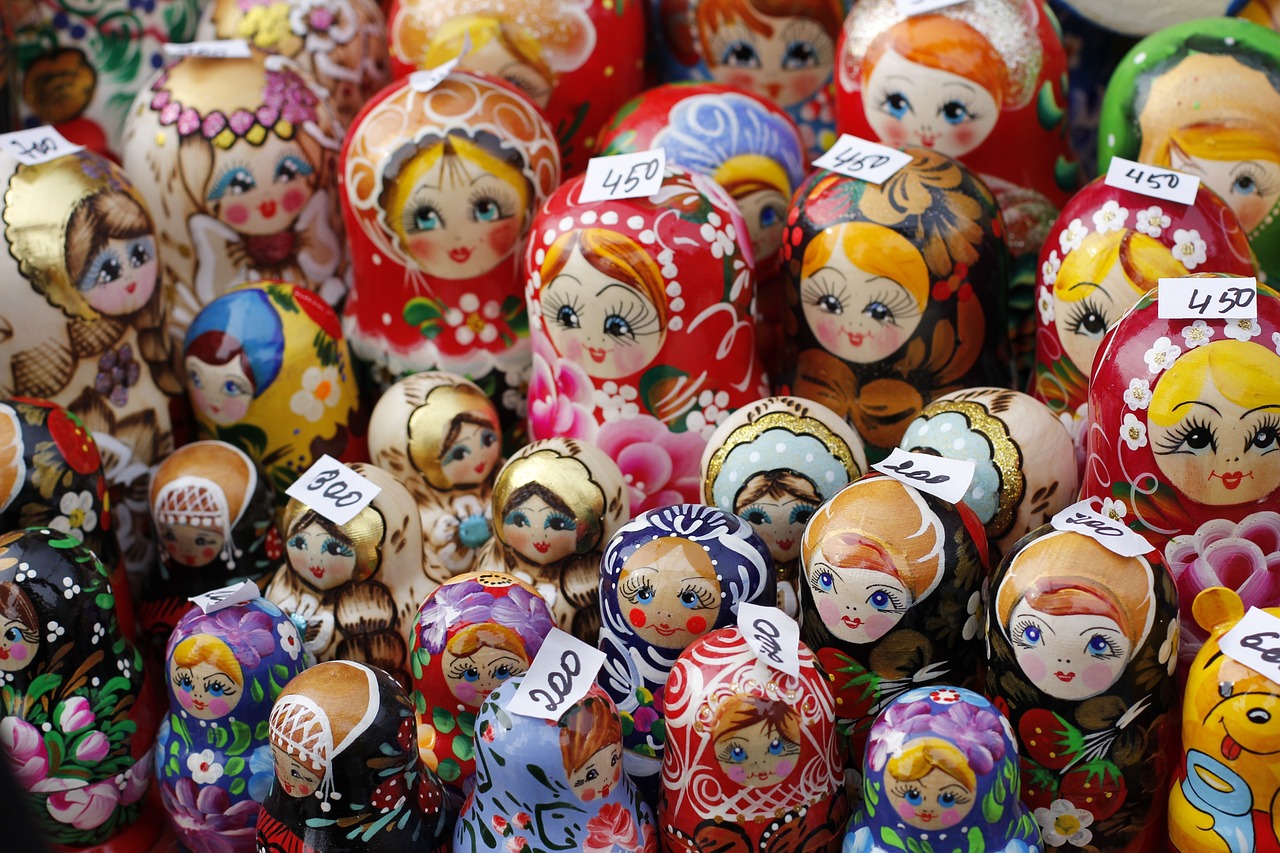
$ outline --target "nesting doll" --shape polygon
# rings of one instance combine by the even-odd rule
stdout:
[[[879,461],[899,442],[908,424],[933,398],[967,386],[1008,384],[1008,369],[999,362],[1005,347],[1004,316],[1007,262],[1001,217],[990,191],[961,164],[929,149],[911,148],[913,160],[879,185],[819,170],[798,189],[788,213],[783,252],[791,311],[786,328],[793,348],[784,382],[795,395],[825,404],[857,429],[873,462]]]
[[[100,444],[118,532],[131,570],[144,573],[154,560],[145,497],[149,476],[173,447],[171,408],[182,391],[167,327],[169,304],[157,257],[156,229],[146,203],[131,180],[107,158],[83,151],[37,165],[19,165],[7,158],[0,165],[0,212],[8,251],[0,259],[0,284],[6,296],[0,314],[0,395],[47,399],[66,407],[82,418]]]
[[[177,622],[192,606],[188,599],[207,591],[232,585],[238,579],[257,580],[277,570],[283,553],[282,540],[274,524],[275,492],[254,463],[242,450],[221,441],[200,441],[181,447],[159,466],[150,487],[151,514],[161,556],[143,591],[140,616],[144,632],[161,647]]]
[[[318,664],[290,681],[270,711],[269,730],[275,777],[257,821],[257,850],[305,850],[326,853],[367,850],[382,853],[412,849],[433,853],[447,851],[451,816],[446,807],[443,787],[435,774],[423,766],[414,742],[414,716],[412,704],[399,683],[385,672],[365,664],[344,660]]]
[[[418,605],[435,586],[422,567],[420,525],[412,498],[393,476],[373,465],[358,463],[350,467],[382,489],[374,499],[345,525],[338,525],[294,498],[288,501],[281,525],[285,542],[285,564],[275,573],[264,596],[305,623],[304,646],[319,660],[345,659],[366,662],[384,669],[409,690],[408,655]]]
[[[1033,810],[1050,845],[1055,837],[1074,837],[1076,847],[1090,841],[1098,851],[1165,851],[1164,817],[1169,768],[1165,753],[1176,729],[1175,702],[1179,611],[1174,583],[1156,551],[1134,557],[1121,556],[1084,534],[1045,525],[1018,542],[992,576],[986,610],[986,635],[989,651],[986,690],[1008,716],[1022,741],[1023,801]],[[1081,834],[1067,830],[1074,822]]]
[[[375,464],[392,474],[407,488],[417,506],[423,535],[423,566],[435,584],[475,568],[479,549],[492,537],[491,499],[494,477],[501,464],[501,436],[497,409],[476,384],[447,372],[429,372],[407,376],[381,396],[370,418],[370,452]]]
[[[779,607],[794,618],[798,613],[799,557],[802,531],[819,506],[865,472],[867,465],[861,439],[840,417],[823,405],[795,397],[771,397],[739,410],[719,426],[709,442],[701,460],[703,502],[745,519],[770,550],[776,575]]]
[[[197,313],[236,283],[266,279],[281,279],[318,292],[333,306],[346,294],[348,271],[336,192],[337,160],[343,130],[323,90],[292,62],[254,49],[248,58],[182,57],[165,68],[138,95],[130,109],[125,134],[123,161],[155,215],[165,284],[171,293],[170,330],[180,340]]]
[[[872,720],[892,699],[916,686],[976,680],[982,649],[981,587],[988,573],[986,538],[981,522],[963,502],[951,504],[890,477],[874,473],[852,483],[821,507],[804,530],[801,549],[800,607],[802,636],[828,677],[847,746],[846,765],[855,769]],[[855,797],[860,793],[855,786],[848,792]]]
[[[603,622],[598,645],[607,656],[598,681],[614,700],[624,721],[627,771],[651,803],[655,803],[665,735],[663,720],[666,678],[681,652],[700,636],[735,622],[737,605],[744,602],[771,607],[776,601],[776,584],[769,549],[744,520],[710,506],[687,504],[646,511],[618,531],[608,544],[600,565],[600,604]]]
[[[108,571],[79,540],[50,527],[13,531],[0,539],[0,747],[47,842],[75,848],[102,845],[121,851],[149,851],[160,832],[161,814],[144,805],[143,798],[151,782],[153,744],[157,723],[156,686],[144,676],[142,656],[120,630]]]
[[[1209,271],[1248,276],[1256,274],[1249,243],[1234,213],[1210,187],[1202,185],[1192,205],[1165,202],[1127,190],[1109,186],[1099,177],[1070,199],[1041,249],[1037,297],[1036,367],[1029,392],[1052,408],[1071,428],[1074,440],[1084,446],[1089,374],[1104,334],[1137,299],[1157,285],[1160,278]]]
[[[798,677],[766,667],[735,625],[699,638],[681,654],[667,680],[664,711],[668,741],[663,755],[661,796],[658,817],[665,851],[707,851],[839,851],[848,817],[848,804],[843,785],[843,765],[837,745],[833,697],[810,649],[800,644]]]
[[[155,751],[155,771],[161,799],[180,842],[189,849],[211,853],[248,853],[254,849],[255,827],[261,803],[271,786],[273,760],[268,735],[268,720],[273,703],[291,679],[306,667],[300,635],[291,621],[279,608],[262,598],[205,613],[196,607],[181,618],[167,643],[165,662],[170,712],[161,723]]]
[[[66,139],[115,160],[119,159],[127,106],[144,86],[151,73],[164,64],[164,43],[190,41],[194,35],[200,11],[198,0],[160,0],[154,3],[133,3],[117,0],[87,6],[55,0],[31,0],[6,4],[4,9],[12,100],[5,102],[6,119],[12,105],[17,120],[13,129],[53,124]]]
[[[419,750],[427,764],[460,800],[464,786],[475,773],[475,739],[477,713],[490,692],[515,677],[525,674],[554,625],[552,613],[540,595],[531,587],[511,575],[495,572],[479,572],[456,576],[430,593],[419,608],[409,663],[413,676],[412,697],[419,720],[418,733]]]
[[[1044,404],[1021,392],[998,388],[973,388],[947,394],[925,407],[907,429],[900,446],[903,450],[934,454],[951,459],[972,461],[975,465],[973,477],[963,499],[984,526],[994,563],[1026,533],[1049,522],[1053,515],[1077,500],[1076,454],[1069,431]]]
[[[357,411],[358,393],[347,347],[336,313],[320,297],[300,286],[276,281],[243,285],[217,299],[199,313],[187,331],[183,349],[184,378],[202,438],[222,440],[243,450],[259,465],[276,492],[277,505],[284,505],[286,489],[325,453],[343,461],[361,461],[367,457],[363,424]]]
[[[788,201],[806,174],[808,153],[800,131],[785,111],[764,96],[730,86],[707,83],[669,84],[651,89],[624,105],[602,132],[597,149],[607,155],[663,148],[669,161],[709,177],[719,183],[739,205],[757,263],[757,346],[766,370],[773,374],[779,369],[782,349],[782,318],[786,310],[779,256]]]
[[[755,346],[752,306],[755,288],[753,256],[737,206],[719,184],[668,162],[661,187],[652,197],[582,203],[582,178],[564,183],[547,201],[535,220],[525,262],[534,369],[529,390],[530,435],[534,438],[568,437],[591,442],[617,461],[630,487],[632,512],[698,500],[698,461],[712,431],[730,412],[768,393]]]
[[[616,463],[597,448],[573,439],[545,439],[526,446],[507,462],[496,478],[493,494],[494,535],[479,556],[479,564],[487,569],[509,572],[532,583],[547,601],[559,627],[594,646],[601,626],[598,595],[600,559],[605,546],[623,523],[631,518],[628,488]]]
[[[387,18],[393,72],[399,77],[417,68],[433,67],[459,57],[469,43],[470,51],[461,57],[459,68],[486,73],[503,80],[530,97],[544,112],[554,130],[567,175],[582,172],[595,147],[597,131],[609,116],[644,87],[645,10],[639,0],[568,0],[532,5],[515,0],[394,0]]]
[[[205,7],[196,36],[197,40],[244,39],[257,48],[294,59],[324,88],[342,126],[348,128],[356,112],[390,80],[390,64],[385,38],[386,20],[377,0],[216,0]]]
[[[1276,222],[1280,190],[1280,146],[1271,130],[1280,118],[1280,34],[1242,19],[1198,20],[1170,27],[1137,43],[1121,63],[1108,86],[1099,127],[1099,169],[1106,171],[1112,155],[1176,169],[1196,176],[1230,205],[1257,255],[1258,265],[1265,276],[1280,277],[1280,226]]]
[[[1272,569],[1280,560],[1280,516],[1276,504],[1280,482],[1280,454],[1274,454],[1280,434],[1280,294],[1261,284],[1257,289],[1257,320],[1182,320],[1158,319],[1158,290],[1145,295],[1108,333],[1097,357],[1089,395],[1090,419],[1087,464],[1081,494],[1096,501],[1094,506],[1146,537],[1162,554],[1177,584],[1182,612],[1189,613],[1197,592],[1217,584],[1235,589],[1248,606],[1270,607],[1280,601],[1280,577]],[[1190,662],[1204,637],[1193,619],[1183,619],[1180,652],[1184,665]],[[1222,286],[1212,279],[1203,279],[1208,287]]]
[[[505,707],[518,689],[522,679],[518,677],[496,688],[484,703],[477,718],[475,791],[464,806],[453,835],[453,851],[500,853],[513,850],[537,853],[575,849],[590,853],[657,853],[659,846],[653,815],[623,771],[622,722],[611,698],[595,684],[582,699],[568,706],[556,721],[510,714]]]
[[[997,707],[984,697],[963,687],[940,687],[911,690],[888,705],[873,724],[863,765],[864,805],[852,820],[843,850],[847,853],[886,853],[926,849],[942,853],[1041,853],[1042,831],[1026,806],[1018,798],[1020,783],[1018,745],[1010,726]],[[1071,834],[1073,847],[1088,844],[1088,836]],[[1059,835],[1055,850],[1065,844],[1065,836]]]

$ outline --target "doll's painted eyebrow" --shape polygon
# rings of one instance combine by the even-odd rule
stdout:
[[[1075,284],[1070,286],[1067,290],[1072,291],[1078,288],[1085,287],[1101,290],[1104,295],[1110,300],[1113,298],[1110,295],[1100,283],[1089,281],[1080,281]]]
[[[1241,419],[1256,412],[1268,409],[1280,409],[1280,402],[1265,404],[1246,411],[1241,417]]]
[[[1209,409],[1220,416],[1222,416],[1218,409],[1209,403],[1197,400],[1188,400],[1179,403],[1173,407],[1173,411],[1177,411],[1180,407],[1191,405],[1200,405]]]
[[[626,291],[638,295],[643,295],[635,288],[620,282],[610,282],[596,292],[597,297],[604,295],[606,291],[612,288],[622,288]]]
[[[948,86],[960,87],[972,92],[976,92],[978,88],[974,85],[964,81],[948,81],[943,84],[944,88]]]

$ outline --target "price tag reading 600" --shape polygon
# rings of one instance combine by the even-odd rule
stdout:
[[[325,454],[315,463],[285,492],[339,526],[347,523],[376,497],[382,488],[349,467]]]

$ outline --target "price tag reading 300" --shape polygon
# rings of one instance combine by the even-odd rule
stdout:
[[[309,468],[295,483],[286,490],[286,494],[296,499],[335,524],[342,525],[350,521],[378,495],[382,488],[349,467],[326,454]]]
[[[1183,278],[1160,278],[1157,304],[1158,318],[1163,319],[1207,319],[1252,320],[1257,318],[1257,278]]]
[[[506,708],[510,713],[550,720],[558,720],[567,708],[583,698],[595,682],[597,674],[605,659],[605,653],[554,627],[544,641],[537,655],[513,697],[508,701]]]
[[[1131,191],[1150,197],[1181,204],[1191,204],[1195,201],[1200,182],[1199,177],[1167,168],[1154,166],[1114,156],[1110,162],[1104,183],[1108,186]]]
[[[579,198],[580,202],[591,202],[633,198],[647,198],[655,194],[661,187],[666,165],[665,149],[653,149],[648,151],[592,158],[589,162]]]
[[[850,135],[845,133],[827,152],[812,162],[817,167],[879,185],[912,161],[912,155],[896,149]]]
[[[38,165],[81,150],[82,146],[72,144],[52,127],[44,126],[0,135],[0,149],[22,164],[31,166]]]

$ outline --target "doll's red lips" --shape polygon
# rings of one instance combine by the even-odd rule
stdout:
[[[459,247],[450,250],[448,253],[451,259],[458,263],[464,263],[469,259],[472,253],[471,249],[464,247]]]
[[[853,629],[857,629],[863,624],[863,620],[859,618],[852,618],[846,616],[841,619],[847,626]]]
[[[1211,472],[1210,479],[1216,476],[1220,479],[1225,487],[1229,490],[1233,490],[1238,488],[1244,478],[1248,477],[1252,479],[1253,475],[1251,471],[1247,472],[1236,471],[1219,474],[1215,472]]]
[[[924,812],[916,811],[916,817],[921,820],[928,822],[934,819],[934,815],[930,812]]]
[[[125,288],[126,292],[130,294],[134,293],[137,289],[137,282],[130,282]]]
[[[851,332],[847,332],[846,336],[849,340],[850,344],[854,346],[861,346],[866,335]]]
[[[587,347],[588,351],[594,361],[599,362],[603,362],[607,354],[606,350]]]
[[[197,710],[203,710],[207,707],[207,703],[198,700],[192,699],[192,703],[193,707]]]
[[[475,466],[474,470],[478,473],[482,473],[485,467],[485,463],[481,462]]]
[[[668,626],[665,624],[659,624],[654,626],[655,630],[662,636],[670,636],[677,632],[677,628]]]
[[[1067,683],[1073,680],[1076,674],[1073,672],[1064,673],[1064,672],[1059,671],[1054,674],[1060,681]]]
[[[549,551],[550,546],[550,542],[534,542],[533,544],[536,550],[540,553],[545,553]]]
[[[261,215],[266,218],[270,218],[274,216],[277,210],[277,206],[275,201],[267,201],[259,204],[259,210]]]
[[[794,544],[794,539],[779,539],[778,542],[779,547],[783,550],[790,550]]]
[[[5,660],[9,659],[10,655],[10,651],[5,648],[0,648],[0,660]]]
[[[313,566],[309,567],[309,571],[318,579],[324,578],[325,570],[321,567]]]

